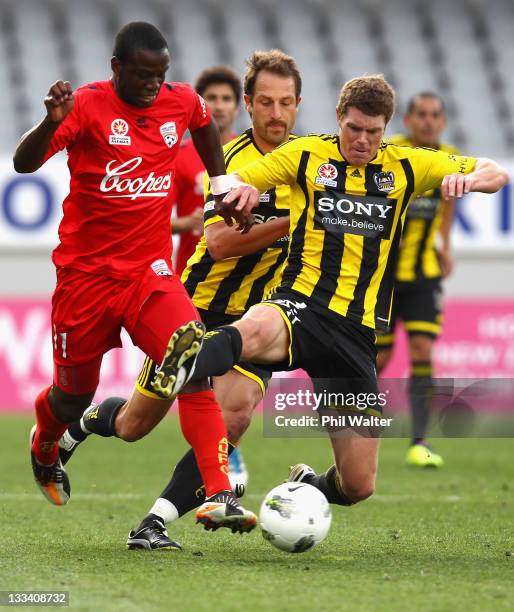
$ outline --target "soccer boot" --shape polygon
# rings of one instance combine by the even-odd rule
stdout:
[[[289,471],[289,475],[286,482],[304,482],[309,483],[316,474],[313,469],[309,466],[301,463],[290,466]]]
[[[222,527],[230,528],[233,533],[240,532],[238,533],[248,532],[255,528],[257,521],[256,515],[252,512],[243,508],[234,493],[230,491],[223,491],[208,499],[199,507],[196,513],[197,523],[203,524],[205,529],[214,531]]]
[[[236,486],[239,485],[246,487],[249,475],[241,452],[240,448],[235,448],[230,454],[228,459],[229,471],[229,479],[233,491],[236,491]],[[238,495],[236,496],[240,497],[242,496]]]
[[[155,392],[163,398],[174,398],[180,390],[188,381],[193,373],[197,354],[201,348],[206,327],[199,321],[191,321],[177,329],[171,337],[168,344],[163,361],[157,370],[152,386]]]
[[[420,467],[427,467],[438,468],[443,466],[444,462],[442,457],[438,454],[433,452],[429,446],[423,443],[412,444],[408,450],[406,457],[406,461],[409,466]]]
[[[138,529],[130,531],[127,541],[127,545],[128,549],[133,550],[137,549],[142,550],[154,550],[181,551],[182,547],[179,543],[170,539],[167,532],[164,522],[157,517],[154,519],[142,522]]]
[[[35,480],[41,491],[50,503],[59,506],[67,504],[71,494],[70,483],[59,456],[52,465],[44,465],[39,462],[32,451],[32,445],[36,430],[36,425],[34,425],[30,433],[31,457],[32,469]]]

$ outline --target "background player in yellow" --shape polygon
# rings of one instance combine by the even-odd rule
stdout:
[[[453,266],[450,245],[450,232],[454,209],[454,197],[444,201],[441,195],[442,190],[438,187],[419,196],[412,203],[407,211],[399,253],[396,275],[391,322],[388,332],[377,336],[377,372],[381,372],[390,359],[395,339],[395,323],[400,318],[408,334],[409,351],[411,366],[409,393],[412,421],[411,445],[406,458],[408,464],[421,467],[439,467],[443,465],[443,458],[431,450],[425,439],[429,418],[433,387],[432,376],[432,356],[433,344],[441,330],[442,321],[441,294],[441,280],[451,272]],[[404,119],[406,134],[399,134],[388,139],[391,143],[419,147],[428,147],[455,155],[460,154],[456,148],[440,141],[446,125],[445,107],[441,97],[431,92],[421,92],[410,99]],[[436,243],[438,233],[440,238],[440,249]]]
[[[283,145],[262,159],[236,172],[244,184],[232,190],[224,199],[225,212],[234,208],[247,212],[258,205],[260,192],[278,184],[291,184],[290,247],[280,287],[270,299],[252,307],[240,321],[220,328],[205,341],[199,353],[191,381],[204,376],[222,374],[240,359],[267,364],[275,370],[291,366],[304,368],[313,380],[315,391],[321,393],[328,388],[322,379],[329,379],[328,390],[346,394],[367,393],[370,401],[378,393],[375,366],[374,328],[388,326],[396,264],[402,226],[408,206],[416,196],[441,185],[443,197],[458,197],[471,190],[491,193],[500,189],[508,180],[508,174],[492,160],[450,155],[445,152],[399,146],[383,142],[384,130],[394,111],[394,92],[382,76],[367,76],[351,80],[343,86],[337,106],[338,134],[301,137]],[[325,474],[318,475],[306,464],[298,464],[291,469],[288,479],[308,482],[321,490],[332,504],[349,505],[368,498],[374,490],[377,467],[379,440],[364,426],[353,432],[329,431],[335,463]],[[376,404],[369,412],[377,414]]]
[[[208,330],[238,320],[250,306],[261,301],[267,292],[278,283],[288,247],[290,187],[285,185],[274,186],[260,196],[259,204],[254,211],[256,226],[251,233],[242,235],[232,227],[227,227],[212,205],[212,195],[207,181],[204,215],[205,232],[182,275],[182,280]],[[300,102],[301,78],[295,61],[284,53],[275,50],[268,52],[255,52],[249,57],[244,82],[244,101],[253,126],[224,147],[225,161],[228,173],[257,160],[290,138]],[[137,529],[129,533],[128,546],[147,549],[180,548],[179,544],[169,539],[165,525],[200,505],[205,497],[202,482],[193,451],[191,449],[178,463],[169,482]],[[214,379],[213,384],[227,427],[231,453],[250,424],[253,411],[261,399],[271,374],[266,368],[245,362],[237,364],[223,376]],[[147,357],[131,398],[151,413],[161,409],[164,400],[154,392],[152,385],[156,372],[154,363]],[[62,460],[66,461],[77,445],[87,437],[84,424],[76,423],[71,433],[73,439],[61,453]]]

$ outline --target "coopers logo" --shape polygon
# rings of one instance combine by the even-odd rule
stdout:
[[[372,238],[389,239],[394,218],[396,200],[374,196],[359,196],[332,191],[315,192],[314,196],[315,212],[314,225],[315,229],[321,229],[333,233],[342,234],[347,233]]]
[[[112,198],[128,198],[132,200],[143,197],[167,197],[171,186],[171,173],[164,175],[158,176],[152,171],[145,177],[136,177],[132,178],[124,176],[134,171],[142,164],[142,157],[136,157],[120,164],[117,160],[112,160],[105,166],[106,173],[100,184],[100,190],[104,193],[110,193],[105,197]]]

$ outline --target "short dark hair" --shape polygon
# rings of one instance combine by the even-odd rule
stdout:
[[[232,68],[226,65],[217,65],[203,70],[198,76],[195,85],[195,90],[199,95],[203,96],[205,91],[210,85],[219,84],[227,84],[232,90],[236,99],[237,104],[239,105],[241,98],[242,88],[240,78]]]
[[[136,50],[140,49],[158,52],[163,51],[168,49],[168,45],[166,40],[159,30],[153,25],[146,22],[139,21],[129,23],[122,28],[117,34],[115,38],[113,53],[121,62],[126,62],[130,60]]]
[[[429,90],[425,90],[418,93],[412,96],[407,103],[406,114],[410,114],[415,110],[416,103],[419,98],[430,98],[438,100],[440,103],[443,114],[446,114],[446,105],[442,96],[435,92]]]
[[[394,112],[395,98],[395,94],[393,89],[381,74],[372,75],[353,78],[345,84],[341,90],[339,100],[337,106],[337,110],[340,116],[345,115],[349,107],[355,107],[363,113],[370,116],[384,116],[387,125]]]
[[[293,77],[295,84],[295,91],[297,99],[301,96],[302,81],[298,67],[294,58],[279,50],[274,49],[270,51],[255,51],[246,61],[247,67],[244,82],[244,93],[252,98],[254,94],[256,80],[259,73],[264,70],[283,77]]]

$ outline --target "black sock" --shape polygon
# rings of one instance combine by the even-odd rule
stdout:
[[[144,518],[140,524],[136,531],[140,531],[139,530],[148,526],[155,521],[159,522],[165,528],[165,524],[162,517],[152,513],[148,513]]]
[[[83,442],[90,434],[89,432],[85,432],[82,428],[80,423],[80,419],[75,421],[69,425],[68,430],[69,433],[75,441],[79,442]]]
[[[433,390],[432,367],[430,362],[419,362],[412,364],[412,368],[409,389],[410,402],[412,421],[412,443],[415,444],[425,439],[429,420],[431,407]]]
[[[115,419],[121,407],[125,404],[127,400],[119,397],[112,397],[106,399],[97,406],[93,406],[86,410],[81,420],[84,428],[89,432],[105,437],[109,437],[116,436],[115,427]]]
[[[193,375],[190,382],[195,382],[203,380],[211,376],[221,376],[227,372],[239,361],[242,349],[242,340],[241,335],[237,328],[233,326],[222,326],[206,334],[202,347],[197,358]]]
[[[205,500],[205,488],[198,468],[193,450],[191,448],[181,459],[177,464],[175,468],[171,479],[159,497],[166,499],[172,503],[176,508],[180,516],[201,505]],[[228,454],[230,455],[236,447],[229,443],[229,447]]]
[[[326,473],[316,476],[312,476],[308,479],[304,479],[304,481],[319,489],[326,497],[329,503],[346,506],[353,505],[355,502],[348,498],[341,489],[339,478],[337,473],[336,466],[331,466]]]

